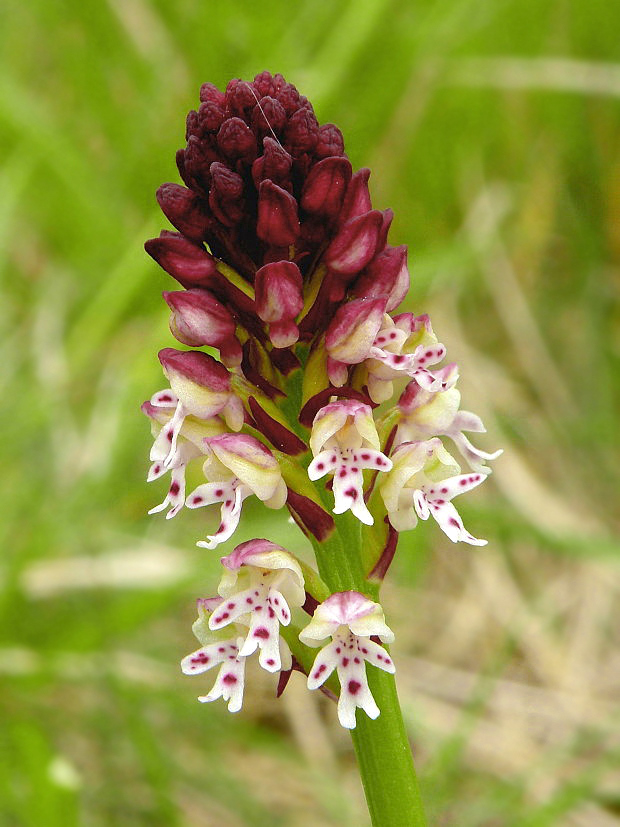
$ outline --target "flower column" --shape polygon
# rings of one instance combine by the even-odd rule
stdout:
[[[170,331],[189,351],[166,348],[158,354],[170,387],[156,393],[142,408],[152,422],[154,441],[148,478],[152,482],[170,471],[171,481],[163,502],[150,510],[174,517],[183,509],[220,504],[220,516],[197,545],[211,550],[231,540],[242,517],[242,502],[251,495],[275,511],[286,508],[315,550],[316,569],[264,538],[244,543],[222,558],[224,572],[215,597],[200,598],[194,631],[203,646],[181,662],[185,674],[201,674],[218,665],[215,685],[200,701],[226,700],[231,713],[242,707],[246,659],[258,651],[259,666],[278,675],[278,692],[282,692],[293,668],[306,673],[309,689],[322,687],[338,700],[337,719],[352,732],[373,824],[408,827],[426,823],[394,683],[395,664],[383,645],[394,639],[379,602],[380,586],[397,549],[398,534],[432,515],[450,540],[481,545],[464,527],[451,499],[483,483],[495,455],[476,449],[462,433],[485,430],[476,415],[459,411],[458,371],[452,362],[440,367],[447,349],[437,341],[428,316],[392,315],[410,288],[405,249],[386,243],[393,212],[373,209],[368,186],[369,170],[352,171],[339,130],[332,124],[319,125],[310,103],[280,76],[263,72],[251,82],[232,80],[223,93],[208,82],[200,90],[200,107],[187,115],[186,146],[177,153],[177,167],[185,185],[163,184],[156,197],[174,228],[145,243],[147,251],[184,289],[163,292],[170,311]],[[186,497],[186,467],[201,465],[205,480]],[[451,440],[471,467],[464,474],[441,440]],[[402,391],[398,404],[376,410]]]

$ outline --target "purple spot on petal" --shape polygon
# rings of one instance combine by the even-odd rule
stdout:
[[[445,494],[448,493],[448,489],[447,487],[443,487],[442,489],[441,487],[441,493]]]
[[[275,660],[270,658],[266,661],[267,665],[272,666],[275,664]]]
[[[209,657],[204,653],[198,653],[196,656],[192,657],[190,662],[192,663],[196,663],[205,664],[209,662]]]
[[[358,495],[358,491],[354,488],[350,488],[345,491],[344,494],[349,497],[353,500],[355,501],[357,499]]]
[[[198,504],[202,502],[203,502],[203,498],[200,496],[196,496],[192,498],[192,504]]]
[[[321,471],[324,470],[324,463],[318,463],[316,467],[318,468],[316,469]]]
[[[262,639],[269,639],[270,635],[269,631],[264,627],[258,627],[254,632],[254,637]]]
[[[251,597],[247,597],[249,598],[246,598],[246,603],[247,603],[251,605],[253,603],[253,599]]]
[[[460,528],[458,521],[454,518],[450,518],[449,523],[449,524],[454,526]]]
[[[361,687],[361,685],[358,681],[352,680],[348,682],[348,690],[350,694],[354,695],[358,692]]]
[[[343,667],[347,667],[349,662],[349,658],[345,657],[344,656],[341,662]]]
[[[222,680],[225,684],[232,685],[236,684],[237,682],[237,677],[234,675],[229,673],[222,678]]]
[[[180,487],[178,483],[174,482],[170,487],[169,492],[171,496],[175,496],[178,495]]]

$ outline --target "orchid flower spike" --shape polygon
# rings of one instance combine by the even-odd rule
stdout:
[[[305,600],[304,579],[298,562],[288,551],[269,541],[262,539],[255,539],[237,546],[232,553],[221,559],[224,570],[218,590],[224,600],[217,606],[209,620],[209,629],[218,631],[244,618],[243,622],[249,624],[249,630],[239,650],[239,657],[247,657],[260,648],[259,664],[270,673],[280,671],[282,667],[282,650],[287,651],[286,645],[279,633],[280,625],[287,626],[291,619],[291,607],[301,607]],[[290,668],[290,655],[284,658]]]
[[[447,451],[437,437],[427,441],[403,443],[392,452],[393,468],[379,484],[379,489],[388,512],[388,518],[392,526],[398,531],[415,528],[418,518],[425,520],[432,515],[446,535],[454,542],[462,541],[472,545],[485,545],[487,541],[473,537],[464,527],[463,523],[451,500],[456,496],[466,492],[482,483],[487,477],[481,473],[459,474],[460,466]]]
[[[347,591],[334,594],[318,606],[311,621],[299,634],[300,641],[310,646],[317,647],[327,638],[331,636],[331,642],[324,646],[318,654],[308,676],[308,689],[315,689],[322,685],[336,669],[341,688],[338,704],[338,718],[343,727],[353,729],[356,725],[356,707],[362,708],[371,719],[377,718],[380,712],[369,688],[366,675],[366,662],[390,673],[395,673],[394,664],[384,648],[370,639],[375,635],[388,644],[394,640],[393,632],[386,624],[381,606],[355,591]]]
[[[334,514],[340,514],[350,510],[363,524],[372,525],[374,521],[364,501],[362,469],[387,472],[392,466],[391,460],[380,451],[380,443],[371,409],[368,405],[352,400],[344,400],[330,403],[319,410],[314,419],[310,441],[310,445],[314,458],[308,469],[308,477],[314,481],[329,473],[333,474],[333,490],[335,501]]]
[[[223,434],[204,440],[208,456],[202,469],[208,482],[198,486],[187,499],[186,504],[189,508],[196,508],[222,501],[220,524],[216,532],[204,541],[197,542],[198,546],[212,549],[232,536],[239,523],[243,500],[253,493],[270,508],[279,509],[286,503],[287,487],[282,477],[278,463],[270,450],[254,437],[246,434]]]

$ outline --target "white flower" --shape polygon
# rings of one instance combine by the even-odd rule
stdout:
[[[334,513],[339,514],[349,510],[364,524],[372,525],[374,521],[364,502],[363,479],[362,470],[389,471],[392,465],[391,460],[379,451],[380,443],[370,407],[357,401],[345,400],[331,403],[320,409],[314,419],[310,443],[314,458],[308,469],[309,479],[316,480],[329,473],[333,473]]]
[[[418,518],[425,520],[432,515],[446,535],[454,542],[461,541],[474,545],[485,545],[487,541],[475,538],[465,529],[462,521],[451,501],[455,496],[466,492],[482,483],[487,477],[481,473],[459,474],[460,468],[451,455],[447,452],[438,437],[424,442],[411,442],[400,445],[392,453],[393,469],[380,483],[380,491],[386,507],[391,525],[398,531],[415,528]]]
[[[272,453],[258,440],[252,436],[243,434],[224,434],[203,440],[208,457],[202,469],[208,482],[198,486],[187,499],[186,504],[189,508],[198,508],[218,502],[222,502],[220,525],[215,533],[196,545],[211,549],[230,538],[238,526],[243,500],[253,493],[270,508],[279,509],[285,504],[287,496],[287,487],[282,477],[278,463]]]
[[[390,673],[395,673],[394,664],[384,648],[370,639],[372,635],[379,636],[381,640],[388,643],[394,641],[394,635],[385,622],[382,607],[354,590],[334,594],[317,607],[312,620],[299,635],[300,640],[310,646],[320,646],[323,640],[331,636],[332,641],[320,650],[308,675],[308,689],[315,689],[322,685],[336,669],[341,688],[338,704],[338,718],[343,727],[353,729],[356,725],[356,707],[362,708],[370,718],[375,719],[380,713],[369,688],[366,675],[366,662]]]
[[[472,469],[477,472],[487,474],[492,471],[484,462],[496,459],[502,453],[501,449],[492,453],[485,452],[475,447],[464,434],[464,430],[483,434],[486,430],[480,418],[473,413],[459,410],[461,396],[459,391],[454,387],[444,391],[435,392],[427,391],[415,382],[410,382],[401,396],[398,405],[401,415],[395,441],[396,445],[411,441],[421,441],[437,436],[447,436],[453,441]]]
[[[287,626],[291,619],[291,606],[300,607],[305,601],[304,579],[298,562],[288,551],[269,541],[262,539],[255,539],[237,546],[231,554],[221,560],[225,568],[218,590],[223,599],[214,610],[209,622],[209,629],[217,631],[239,620],[248,625],[249,629],[239,648],[239,657],[248,657],[259,647],[259,664],[268,671],[275,672],[282,670],[282,648],[288,649],[279,634],[280,625]],[[290,655],[286,655],[287,665],[285,669],[290,668]]]

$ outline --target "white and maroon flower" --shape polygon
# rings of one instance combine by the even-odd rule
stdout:
[[[427,315],[415,316],[411,313],[404,313],[392,318],[387,313],[370,349],[364,367],[367,375],[365,383],[373,401],[380,403],[390,398],[393,392],[393,379],[407,374],[426,390],[434,392],[444,390],[454,385],[458,377],[458,372],[454,363],[434,371],[429,370],[429,366],[437,364],[445,357],[446,349],[444,345],[438,342]]]
[[[487,477],[481,473],[459,474],[460,466],[447,451],[437,437],[427,441],[403,443],[392,452],[393,468],[379,484],[380,491],[387,510],[390,523],[398,531],[415,528],[418,518],[425,520],[432,515],[446,535],[454,542],[462,541],[474,545],[485,545],[487,541],[475,538],[465,529],[462,521],[451,501],[455,496],[466,492],[482,483]]]
[[[384,316],[388,297],[384,295],[371,298],[359,298],[342,305],[337,311],[326,332],[325,344],[328,356],[327,367],[330,380],[338,388],[347,382],[349,365],[361,363],[367,358],[380,329]]]
[[[333,490],[335,501],[334,514],[340,514],[350,510],[363,524],[372,525],[374,521],[364,502],[363,479],[362,470],[389,471],[392,466],[391,460],[379,450],[380,443],[370,406],[351,400],[343,400],[328,404],[319,410],[314,419],[310,441],[310,445],[314,458],[308,469],[309,478],[314,481],[329,473],[333,474]]]
[[[170,382],[171,389],[158,392],[150,399],[152,406],[167,408],[174,406],[174,412],[165,427],[162,439],[168,441],[169,449],[164,461],[165,467],[173,464],[178,438],[186,418],[191,415],[199,420],[206,421],[218,416],[222,417],[231,430],[240,431],[244,421],[244,413],[242,401],[232,392],[229,371],[212,357],[200,351],[183,352],[172,348],[165,348],[158,354],[166,376]]]
[[[236,325],[232,314],[208,291],[201,288],[194,288],[183,291],[163,291],[163,297],[171,309],[170,326],[171,332],[181,342],[192,347],[198,347],[206,345],[219,348],[222,360],[228,367],[235,367],[241,363],[242,355],[241,346],[235,335]]]
[[[244,434],[224,434],[205,439],[204,443],[208,456],[202,469],[208,482],[198,486],[186,500],[188,508],[196,508],[222,501],[220,524],[216,532],[197,544],[210,550],[231,537],[239,523],[243,500],[253,493],[270,508],[279,509],[286,503],[287,489],[276,458],[261,442],[252,436]]]
[[[239,650],[239,657],[248,657],[259,647],[259,664],[269,672],[278,672],[282,667],[282,650],[286,645],[279,635],[280,625],[287,626],[291,619],[291,607],[301,607],[305,600],[304,580],[300,566],[294,557],[282,547],[263,539],[255,539],[237,546],[231,554],[221,560],[224,570],[218,590],[224,599],[214,610],[209,621],[209,629],[217,631],[241,620],[249,625],[249,630]]]
[[[245,630],[239,623],[223,632],[209,629],[209,619],[214,607],[220,603],[220,598],[198,599],[198,618],[193,625],[193,632],[203,646],[186,656],[181,663],[181,668],[184,674],[189,675],[201,674],[217,666],[221,667],[211,691],[207,695],[198,697],[199,702],[211,702],[221,697],[228,702],[228,711],[233,712],[239,711],[242,705],[245,679],[245,658],[239,652]]]
[[[169,490],[163,503],[149,510],[149,514],[160,512],[170,506],[166,519],[174,517],[184,505],[185,497],[185,471],[188,463],[206,452],[203,440],[208,437],[223,433],[226,429],[224,423],[218,416],[205,421],[200,421],[190,416],[185,418],[176,440],[174,452],[170,456],[171,434],[169,424],[177,408],[178,400],[171,391],[163,391],[154,395],[151,401],[144,402],[141,409],[151,420],[151,430],[155,438],[150,453],[151,464],[147,478],[148,483],[158,479],[170,470],[171,481]]]
[[[386,625],[382,607],[354,590],[334,594],[318,606],[310,623],[300,632],[299,637],[302,642],[313,647],[319,646],[328,637],[333,638],[318,654],[308,676],[308,689],[315,689],[322,685],[336,669],[341,688],[338,704],[338,716],[342,727],[353,729],[356,725],[356,707],[362,708],[370,718],[375,719],[380,713],[369,688],[366,675],[366,662],[390,673],[395,673],[393,662],[383,647],[371,640],[371,636],[378,636],[385,644],[394,641],[393,631]]]
[[[480,418],[475,414],[465,411],[459,411],[461,395],[456,388],[438,392],[427,391],[412,381],[401,395],[398,405],[401,415],[395,441],[396,445],[411,441],[422,441],[437,436],[447,436],[454,442],[462,456],[466,459],[471,469],[479,473],[488,474],[492,471],[484,462],[496,459],[502,453],[501,449],[492,453],[485,452],[475,447],[462,431],[482,433],[487,432]]]

